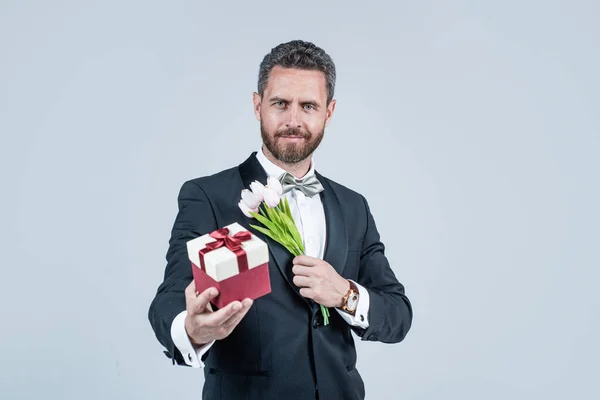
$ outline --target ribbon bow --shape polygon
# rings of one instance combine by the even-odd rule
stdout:
[[[211,231],[210,236],[217,240],[206,244],[206,247],[210,250],[214,250],[223,246],[224,245],[229,249],[233,251],[239,250],[242,246],[242,242],[246,241],[251,239],[251,233],[248,231],[241,231],[232,236],[229,236],[229,229],[225,227],[212,232]]]
[[[234,252],[237,258],[239,271],[240,273],[248,270],[248,262],[246,253],[242,246],[242,242],[252,239],[252,233],[248,231],[241,231],[232,236],[229,236],[229,229],[225,227],[209,233],[209,235],[216,240],[216,241],[205,244],[205,248],[199,251],[200,264],[201,269],[206,273],[206,269],[204,261],[204,256],[211,251],[219,248],[223,246]]]

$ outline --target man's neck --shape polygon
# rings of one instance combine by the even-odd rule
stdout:
[[[280,167],[295,177],[299,179],[303,177],[307,174],[310,169],[311,165],[311,158],[310,156],[303,160],[297,163],[291,164],[285,163],[281,161],[274,157],[272,153],[262,144],[262,150],[266,158],[274,164]]]

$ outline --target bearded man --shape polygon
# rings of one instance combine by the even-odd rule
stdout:
[[[182,185],[178,197],[179,210],[172,229],[164,278],[149,309],[149,320],[158,340],[174,365],[202,368],[205,376],[202,399],[287,399],[365,399],[365,386],[356,365],[357,357],[352,331],[362,340],[389,343],[402,342],[411,326],[413,315],[411,304],[390,266],[366,197],[316,172],[312,155],[323,139],[325,129],[334,114],[335,66],[330,56],[322,49],[309,42],[296,40],[275,46],[264,58],[259,68],[258,89],[253,96],[254,113],[260,123],[262,146],[240,164],[219,172],[187,181]],[[271,293],[253,300],[234,301],[218,309],[209,302],[219,294],[215,287],[196,293],[185,242],[235,222],[239,223],[268,244]],[[280,180],[305,247],[305,255],[294,257],[280,244],[249,226],[252,222],[238,205],[241,191],[255,181],[265,184],[270,176]],[[320,305],[333,309],[325,325]]]

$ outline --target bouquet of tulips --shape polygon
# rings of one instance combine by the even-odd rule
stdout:
[[[279,180],[274,177],[268,177],[266,186],[257,181],[252,182],[249,189],[243,189],[241,193],[241,199],[239,203],[239,207],[246,216],[250,218],[254,218],[265,226],[249,225],[258,231],[263,233],[283,246],[295,256],[304,255],[305,251],[302,239],[292,216],[287,198],[283,194],[283,188]],[[324,321],[324,325],[329,324],[329,310],[321,304],[320,306]]]

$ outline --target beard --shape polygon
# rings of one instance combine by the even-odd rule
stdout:
[[[308,158],[316,149],[322,141],[324,134],[324,126],[316,135],[298,128],[292,128],[280,130],[272,134],[266,131],[261,120],[260,124],[262,140],[265,146],[274,157],[280,161],[287,164],[296,164]],[[296,143],[284,143],[279,139],[283,136],[299,136],[303,138]]]

